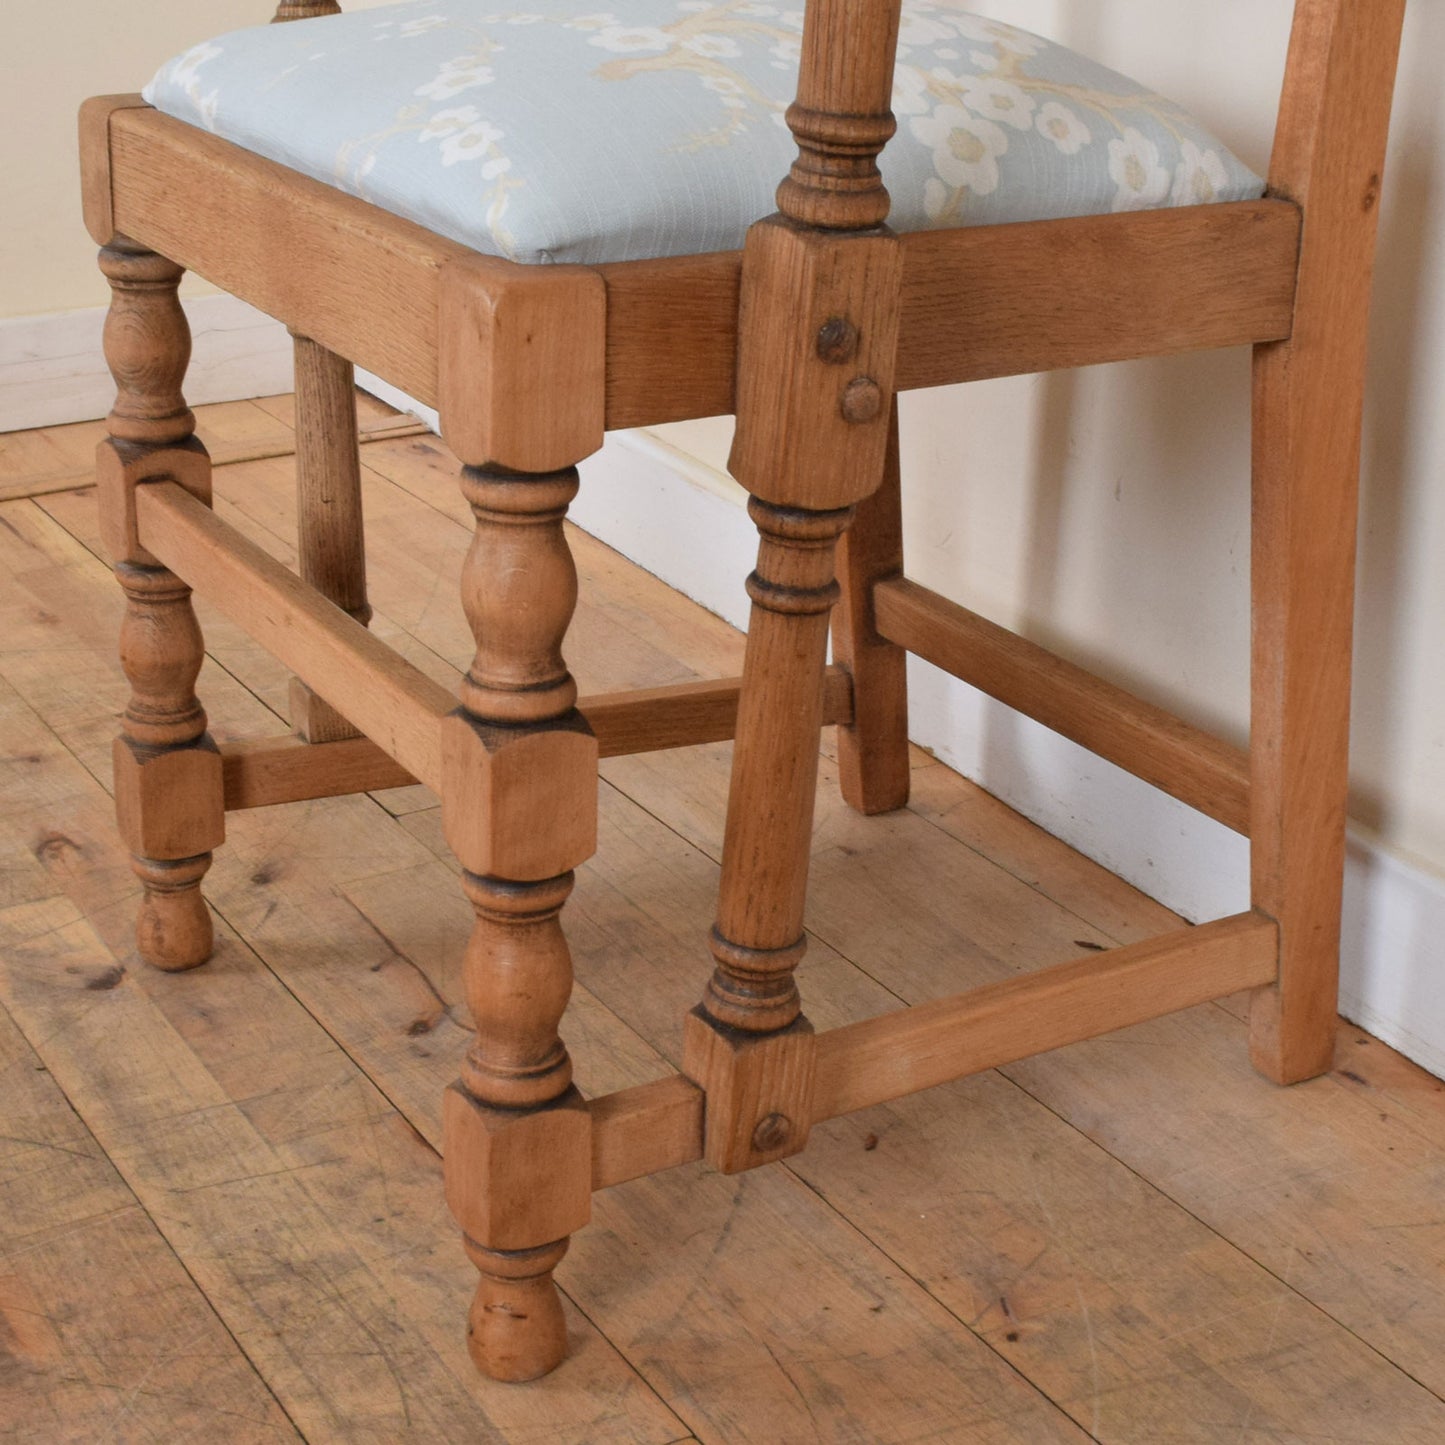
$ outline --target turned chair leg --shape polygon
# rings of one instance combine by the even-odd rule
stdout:
[[[760,532],[759,564],[747,583],[752,604],[731,776],[718,916],[710,941],[716,965],[701,1005],[686,1020],[683,1070],[708,1091],[706,1155],[715,1168],[732,1173],[800,1151],[807,1140],[815,1050],[811,1027],[802,1015],[794,971],[806,948],[803,923],[817,771],[829,613],[839,593],[835,573],[836,541],[852,515],[852,507],[816,512],[776,507],[754,498],[748,508]]]
[[[463,573],[463,602],[478,648],[460,691],[461,707],[445,722],[443,820],[448,841],[464,867],[464,888],[477,916],[464,963],[466,994],[478,1032],[446,1100],[444,1157],[448,1200],[481,1278],[470,1317],[469,1348],[479,1370],[500,1381],[526,1381],[551,1371],[566,1355],[565,1325],[552,1271],[566,1252],[568,1237],[590,1217],[591,1167],[590,1121],[557,1030],[572,987],[571,959],[558,917],[579,866],[596,848],[597,743],[576,705],[576,687],[562,660],[561,645],[575,605],[578,582],[561,523],[578,484],[575,468],[540,476],[465,469],[463,487],[477,524]]]
[[[832,617],[833,660],[849,672],[852,680],[853,721],[836,729],[840,786],[845,801],[860,813],[875,814],[902,807],[908,802],[910,781],[905,650],[881,637],[877,631],[872,589],[877,582],[903,574],[903,560],[898,415],[896,398],[892,407],[884,474],[878,491],[858,505],[854,521],[841,538],[838,558],[839,602]]]
[[[114,750],[117,821],[144,889],[136,937],[141,956],[159,969],[182,970],[205,962],[213,948],[213,927],[199,885],[224,837],[221,756],[206,731],[207,719],[194,690],[205,652],[188,587],[138,544],[134,523],[133,489],[149,480],[173,479],[209,503],[210,459],[193,434],[194,419],[180,391],[190,352],[189,330],[176,293],[183,268],[119,237],[101,251],[100,264],[113,290],[104,336],[105,355],[119,391],[98,456],[97,472],[104,534],[127,602],[120,638],[120,659],[132,690]]]
[[[295,367],[298,569],[302,579],[364,626],[373,615],[367,596],[359,446],[353,364],[309,339],[293,331]],[[292,728],[309,743],[340,741],[359,736],[357,729],[297,677],[290,684]]]

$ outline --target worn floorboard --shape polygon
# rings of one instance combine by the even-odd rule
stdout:
[[[695,1165],[607,1191],[561,1269],[575,1356],[546,1384],[518,1391],[476,1379],[460,1334],[472,1277],[440,1197],[439,1102],[470,1028],[458,978],[468,919],[431,795],[421,787],[233,814],[208,885],[223,945],[207,969],[171,977],[139,966],[128,942],[136,888],[111,828],[106,789],[110,738],[127,690],[113,656],[120,597],[98,555],[92,496],[72,489],[0,506],[0,1061],[6,1088],[0,1182],[18,1225],[0,1234],[0,1406],[19,1398],[24,1439],[759,1441],[1347,1441],[1431,1445],[1445,1439],[1445,1221],[1445,1086],[1343,1024],[1339,1069],[1311,1085],[1276,1091],[1249,1072],[1237,1007],[1215,1004],[822,1126],[801,1158],[729,1180]],[[832,1026],[1176,926],[1172,915],[920,753],[909,810],[864,820],[842,806],[825,744],[803,990],[816,1025]],[[702,940],[716,889],[728,747],[605,763],[599,848],[566,912],[580,982],[564,1027],[586,1092],[599,1093],[669,1073],[708,962]],[[369,443],[364,468],[374,628],[440,681],[454,680],[472,645],[454,597],[469,526],[450,457],[433,437]],[[733,630],[574,530],[583,598],[569,648],[584,691],[739,671],[741,642]],[[203,611],[209,656],[200,691],[222,738],[281,730],[286,674],[224,619]],[[289,462],[266,457],[217,472],[218,510],[285,561],[293,555]],[[292,424],[289,398],[202,410],[202,428],[237,448]],[[17,457],[36,474],[72,466],[94,437],[58,427],[0,449],[0,495]]]

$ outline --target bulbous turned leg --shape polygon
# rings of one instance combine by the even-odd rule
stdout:
[[[212,953],[214,928],[199,886],[212,861],[211,849],[223,839],[224,821],[220,755],[206,733],[206,716],[193,690],[203,657],[203,642],[190,602],[190,590],[166,569],[121,565],[116,570],[128,602],[121,634],[121,663],[133,689],[113,755],[118,824],[132,854],[132,865],[145,890],[135,936],[141,957],[159,969],[176,972],[202,964]]]
[[[469,1325],[469,1348],[479,1370],[500,1381],[524,1381],[551,1371],[565,1356],[566,1336],[561,1301],[551,1275],[573,1233],[590,1215],[591,1173],[590,1114],[571,1080],[573,1067],[557,1030],[571,991],[572,965],[559,914],[573,886],[573,869],[592,854],[596,841],[596,742],[575,706],[576,688],[561,657],[561,644],[575,604],[576,574],[561,525],[577,484],[575,471],[524,476],[468,469],[462,483],[476,519],[476,534],[463,571],[463,604],[477,641],[477,653],[461,686],[461,705],[444,726],[443,826],[463,869],[463,885],[476,917],[463,968],[467,998],[478,1031],[446,1100],[444,1153],[448,1200],[481,1277]]]
[[[127,602],[118,649],[131,692],[113,752],[117,820],[145,891],[136,932],[140,955],[157,968],[175,972],[206,961],[213,947],[212,922],[199,888],[214,849],[224,838],[224,804],[220,755],[206,732],[207,718],[194,692],[205,651],[188,586],[145,550],[135,532],[135,488],[158,479],[173,480],[209,502],[210,460],[193,435],[194,420],[179,389],[190,351],[189,332],[176,295],[182,268],[123,239],[101,251],[101,265],[114,294],[105,329],[105,353],[119,392],[96,463],[104,538]]]

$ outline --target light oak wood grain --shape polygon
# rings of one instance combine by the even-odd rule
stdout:
[[[6,1206],[0,1217],[0,1326],[5,1342],[6,1369],[0,1376],[0,1416],[16,1445],[48,1445],[54,1441],[114,1438],[236,1438],[280,1442],[301,1439],[267,1387],[36,1054],[7,1015],[0,1010],[0,1085],[5,1101],[0,1163]],[[123,970],[99,977],[105,989],[121,985]]]
[[[903,548],[897,402],[894,398],[882,479],[876,492],[858,505],[853,525],[840,538],[838,557],[839,600],[831,619],[832,655],[852,680],[854,713],[836,733],[841,786],[850,805],[869,815],[902,806],[908,801],[910,769],[905,649],[883,637],[878,629],[875,596],[877,583],[902,574]]]
[[[1334,1047],[1345,820],[1359,461],[1371,272],[1390,107],[1404,9],[1403,0],[1302,0],[1297,6],[1269,180],[1272,190],[1299,203],[1304,211],[1295,324],[1288,340],[1255,350],[1253,412],[1251,886],[1254,905],[1280,920],[1282,960],[1278,984],[1255,995],[1250,1054],[1258,1069],[1279,1083],[1295,1083],[1329,1069]]]
[[[1249,827],[1249,766],[1246,751],[1216,738],[1033,643],[911,581],[889,577],[874,587],[874,606],[882,636],[916,654],[1242,833]]]
[[[825,1033],[820,1037],[815,1118],[844,1114],[1133,1024],[1270,981],[1277,972],[1278,936],[1272,920],[1246,914],[1083,957],[974,991],[936,1000]]]
[[[351,364],[303,335],[293,337],[294,354],[298,569],[301,579],[364,626],[372,613],[366,594],[364,524],[361,503],[359,445],[354,370]],[[330,742],[358,736],[356,728],[298,678],[293,681],[290,714],[293,728],[309,742]]]
[[[375,743],[361,737],[314,747],[301,738],[290,736],[249,739],[223,745],[221,752],[227,809],[241,809],[307,799],[408,786],[417,780]],[[594,732],[602,758],[718,741],[733,736],[741,679],[733,678],[579,697],[578,709]],[[852,689],[846,674],[835,666],[825,674],[824,724],[844,723],[852,716]]]
[[[1289,332],[1299,230],[1299,208],[1284,199],[915,234],[903,237],[897,385],[902,389],[1277,338]],[[453,262],[482,268],[500,284],[518,268],[474,253],[153,111],[125,108],[108,121],[109,167],[100,152],[108,131],[97,122],[87,134],[87,192],[92,236],[123,230],[393,382],[430,406],[438,404],[438,330],[433,320],[417,328],[414,317],[434,318],[441,267]],[[740,252],[597,266],[606,290],[606,426],[613,429],[729,413],[735,408]],[[307,270],[304,283],[274,266],[278,211],[289,195],[297,208],[298,239],[346,260],[346,265]],[[178,193],[192,203],[166,218]],[[136,97],[109,97],[107,103],[132,107]]]

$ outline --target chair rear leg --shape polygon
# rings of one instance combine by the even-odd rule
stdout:
[[[1345,828],[1358,475],[1370,285],[1391,97],[1403,15],[1403,0],[1301,0],[1296,9],[1270,177],[1271,191],[1301,204],[1303,220],[1292,332],[1287,340],[1257,346],[1254,357],[1252,602],[1251,863],[1253,906],[1278,921],[1279,979],[1255,995],[1251,1011],[1251,1057],[1257,1069],[1276,1082],[1293,1084],[1332,1067],[1335,1037]]]
[[[1299,1082],[1332,1067],[1335,1037],[1346,804],[1356,500],[1356,455],[1347,435],[1333,457],[1286,443],[1297,398],[1288,343],[1259,348],[1255,362],[1255,421],[1251,771],[1251,889],[1253,906],[1275,918],[1280,928],[1280,979],[1254,996],[1251,1011],[1251,1056],[1257,1070],[1279,1083]],[[1358,402],[1336,395],[1329,406],[1352,409]],[[1329,418],[1316,417],[1316,425],[1328,430]]]
[[[159,477],[176,481],[209,503],[211,462],[193,433],[194,419],[180,390],[190,353],[190,333],[176,293],[183,268],[133,243],[118,237],[101,251],[100,264],[113,290],[103,347],[119,393],[96,462],[104,538],[127,601],[120,639],[120,661],[132,688],[113,755],[118,826],[145,889],[136,931],[139,952],[146,961],[168,972],[193,967],[207,960],[213,948],[213,926],[199,886],[225,830],[221,759],[194,691],[205,649],[187,585],[142,548],[135,533],[134,488]]]
[[[838,559],[839,602],[832,616],[833,659],[850,673],[853,685],[853,721],[837,729],[840,787],[845,801],[860,813],[875,814],[902,807],[908,802],[910,781],[905,650],[878,635],[871,593],[876,582],[902,574],[903,562],[897,399],[893,400],[884,475],[878,491],[858,505],[853,523],[840,540]]]
[[[295,365],[298,568],[302,579],[364,626],[369,622],[372,610],[367,597],[359,448],[353,364],[306,337],[293,332]],[[355,727],[297,677],[290,685],[291,720],[294,730],[310,743],[338,741],[359,736]]]

